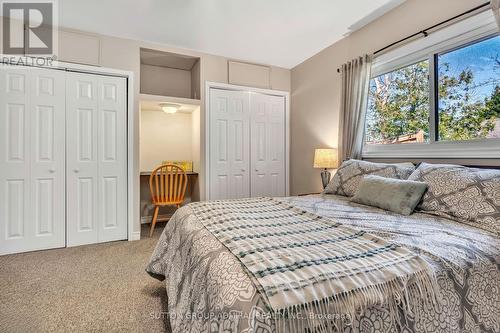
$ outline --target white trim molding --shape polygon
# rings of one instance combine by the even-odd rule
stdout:
[[[490,139],[488,140],[480,140],[453,142],[436,142],[432,144],[428,143],[395,144],[391,145],[364,145],[363,158],[432,158],[467,159],[500,158],[500,139]]]
[[[127,240],[131,241],[135,241],[140,240],[140,238],[141,232],[139,231],[135,231],[133,232],[129,235],[129,239]]]
[[[210,90],[211,88],[239,91],[246,91],[268,95],[284,97],[285,101],[285,192],[286,196],[290,196],[290,93],[286,91],[275,90],[251,87],[221,83],[206,81],[205,86],[205,137],[204,147],[205,149],[205,166],[204,170],[205,174],[204,182],[205,186],[205,200],[210,200],[209,190],[210,182],[209,178],[210,172]]]

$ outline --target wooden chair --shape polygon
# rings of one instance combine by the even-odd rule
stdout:
[[[156,222],[157,222],[159,208],[163,206],[174,205],[178,208],[183,203],[188,179],[186,174],[183,169],[175,165],[170,164],[166,164],[158,167],[153,171],[150,177],[149,183],[152,201],[155,206],[150,233],[150,237],[152,236]]]

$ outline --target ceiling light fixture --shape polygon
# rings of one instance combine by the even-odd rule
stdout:
[[[173,114],[177,112],[181,107],[182,106],[178,104],[166,103],[161,103],[160,106],[163,112],[170,114]]]

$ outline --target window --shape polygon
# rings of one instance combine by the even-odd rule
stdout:
[[[366,118],[364,157],[466,158],[500,158],[500,38],[495,20],[491,12],[483,12],[432,34],[381,55],[374,60],[369,88],[368,106]]]
[[[367,144],[385,144],[423,142],[429,142],[429,61],[422,61],[376,77],[370,81],[369,99],[366,123],[366,131],[365,140]]]
[[[500,36],[496,36],[450,52],[437,55],[438,77],[438,136],[439,140],[446,141],[468,140],[500,137]]]
[[[443,141],[459,141],[500,137],[500,35],[449,52],[436,55],[438,80],[436,85],[438,102],[438,114],[437,139]],[[431,107],[429,89],[429,61],[426,60],[383,74],[371,79],[366,124],[365,144],[429,143],[429,119]]]

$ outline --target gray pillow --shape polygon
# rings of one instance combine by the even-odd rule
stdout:
[[[355,195],[350,201],[380,208],[405,215],[410,215],[419,203],[427,188],[427,184],[420,182],[387,178],[373,175],[368,175],[362,179]]]
[[[409,163],[399,164],[377,163],[352,159],[342,163],[331,181],[325,189],[323,193],[328,194],[336,194],[351,197],[355,194],[361,181],[365,175],[376,175],[388,178],[401,179],[407,179],[415,169],[415,166]]]
[[[500,170],[470,168],[457,165],[450,165],[421,163],[409,179],[428,183],[428,190],[417,209],[424,212],[450,218],[500,235]]]

